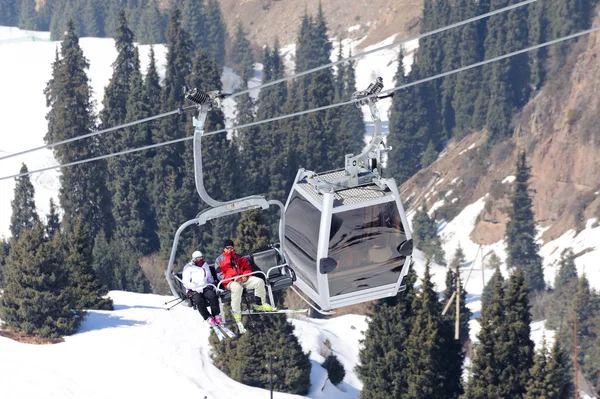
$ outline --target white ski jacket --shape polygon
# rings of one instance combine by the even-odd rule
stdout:
[[[192,290],[197,292],[202,293],[204,288],[207,284],[214,284],[214,279],[211,272],[208,264],[204,263],[202,267],[197,266],[189,262],[184,268],[182,274],[182,281],[184,285],[188,290]]]

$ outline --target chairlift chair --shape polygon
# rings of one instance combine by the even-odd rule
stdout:
[[[208,112],[214,108],[220,106],[220,102],[225,96],[219,92],[211,92],[207,93],[194,89],[186,93],[186,98],[198,105],[198,118],[193,118],[193,124],[195,128],[193,140],[195,181],[197,190],[200,196],[210,207],[197,215],[194,219],[189,220],[179,227],[175,234],[168,265],[165,275],[171,291],[174,296],[186,299],[186,290],[181,279],[181,274],[172,272],[177,251],[180,235],[186,228],[193,225],[204,226],[208,221],[254,209],[267,209],[272,205],[278,206],[280,210],[279,236],[280,240],[279,248],[273,247],[266,251],[246,256],[254,268],[253,274],[265,279],[269,300],[274,304],[273,290],[284,289],[292,285],[295,279],[295,274],[288,266],[283,255],[283,228],[285,217],[283,202],[275,200],[268,200],[261,196],[250,196],[226,202],[216,201],[207,194],[203,181],[201,137],[204,133],[204,125]],[[230,292],[222,289],[223,280],[212,287],[218,292],[221,310],[224,304],[230,301]],[[186,304],[191,305],[189,299]],[[225,317],[223,311],[221,316]]]

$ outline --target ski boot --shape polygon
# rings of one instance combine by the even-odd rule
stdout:
[[[262,305],[255,304],[253,307],[254,311],[259,312],[265,312],[274,311],[275,309],[274,307],[268,304],[260,304]]]
[[[241,314],[234,314],[234,319],[238,328],[240,334],[244,334],[246,331],[246,330],[241,320],[242,316]]]

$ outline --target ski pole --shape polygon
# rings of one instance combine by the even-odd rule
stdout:
[[[170,310],[180,304],[186,300],[187,299],[181,299],[181,300],[172,306],[171,307],[167,307],[166,310]]]
[[[173,302],[182,299],[180,298],[176,298],[174,299],[164,303],[164,305],[166,305]]]

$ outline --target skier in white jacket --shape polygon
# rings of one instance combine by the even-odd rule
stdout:
[[[208,264],[205,263],[203,255],[199,250],[192,253],[192,260],[184,268],[182,274],[182,281],[187,290],[187,295],[194,303],[204,320],[208,322],[210,326],[222,323],[222,319],[220,316],[220,308],[217,294],[213,286],[209,285],[215,282]],[[209,313],[207,303],[210,305],[211,312]]]

